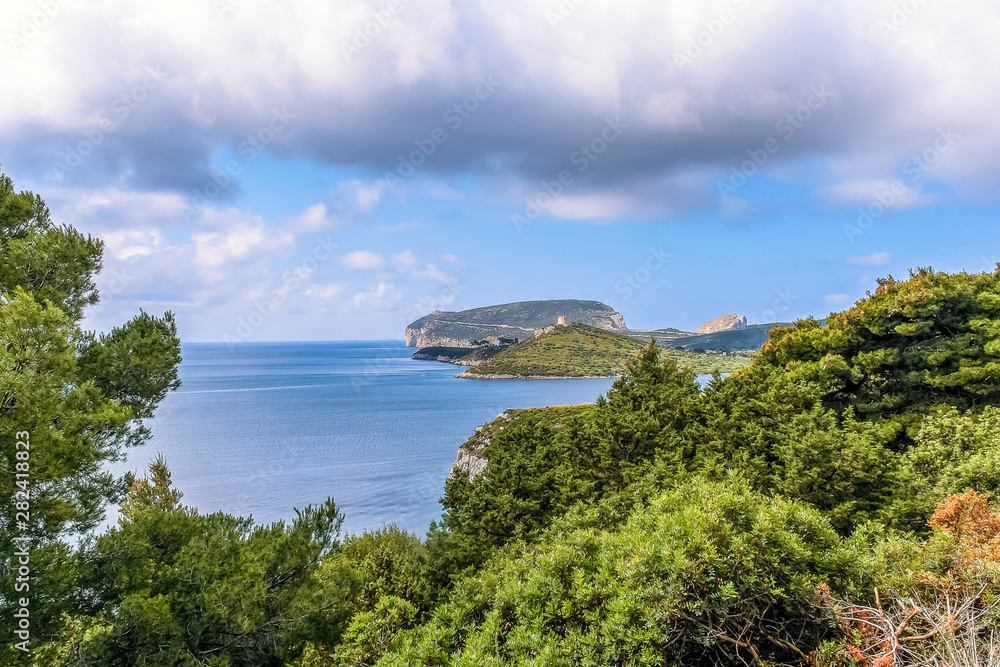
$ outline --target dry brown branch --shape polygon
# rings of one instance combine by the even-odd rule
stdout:
[[[974,590],[967,586],[935,582],[926,582],[906,595],[890,590],[884,598],[877,590],[875,607],[838,601],[835,608],[842,629],[850,641],[847,653],[867,667],[909,667],[937,665],[951,667],[983,667],[1000,664],[1000,633],[987,618],[995,603],[986,604],[983,600],[985,584]]]

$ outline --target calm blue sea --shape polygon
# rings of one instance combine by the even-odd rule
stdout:
[[[156,453],[163,453],[185,503],[205,512],[220,511],[251,516],[259,522],[294,518],[294,510],[333,497],[346,516],[345,531],[354,533],[392,523],[423,536],[431,521],[440,517],[439,498],[456,451],[478,425],[490,420],[506,409],[592,402],[610,387],[611,380],[476,381],[453,378],[460,366],[409,359],[414,350],[397,341],[355,342],[204,344],[184,344],[180,375],[184,386],[166,398],[151,425],[153,436],[146,446],[130,452],[127,462],[115,469],[142,472]]]

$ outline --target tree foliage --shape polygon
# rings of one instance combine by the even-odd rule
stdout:
[[[71,667],[87,665],[217,665],[245,666],[280,665],[285,654],[296,654],[306,640],[336,637],[336,629],[318,620],[322,606],[301,604],[311,597],[310,582],[322,559],[338,547],[342,516],[332,501],[300,511],[293,522],[256,526],[251,520],[222,513],[202,515],[180,504],[180,494],[172,487],[162,458],[150,463],[148,476],[132,484],[118,526],[84,546],[80,554],[80,576],[75,593],[79,613],[64,615],[58,639],[35,651],[38,665]]]
[[[79,326],[86,307],[99,302],[95,278],[102,265],[102,242],[67,226],[54,224],[44,200],[30,192],[16,192],[10,178],[0,172],[0,497],[12,498],[15,490],[28,491],[29,520],[17,522],[15,502],[0,504],[0,549],[7,554],[13,553],[12,537],[29,534],[34,572],[46,572],[32,581],[32,626],[35,636],[44,636],[56,626],[59,614],[68,611],[76,563],[68,540],[101,524],[107,503],[121,499],[128,482],[108,474],[104,464],[122,457],[124,448],[141,443],[149,435],[141,421],[150,416],[168,391],[176,387],[180,345],[172,314],[156,317],[143,313],[107,335],[84,331]],[[0,562],[0,617],[10,618],[14,601],[14,572],[6,558]],[[28,461],[17,460],[17,442],[26,434],[30,448]],[[14,660],[9,641],[0,645],[0,663],[7,664]],[[19,461],[29,472],[28,482],[16,476]]]
[[[1000,402],[1000,272],[977,274],[945,274],[928,268],[915,271],[909,280],[900,283],[891,277],[881,280],[877,290],[848,310],[831,315],[823,326],[814,320],[799,321],[792,327],[774,329],[755,362],[785,369],[792,377],[817,387],[826,405],[842,410],[852,406],[862,419],[893,419],[906,428],[920,422],[918,416],[937,406],[951,406],[960,410],[977,409]]]

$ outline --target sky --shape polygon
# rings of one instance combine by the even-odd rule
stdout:
[[[326,0],[6,0],[0,48],[0,165],[19,187],[43,196],[56,219],[105,240],[100,303],[88,311],[85,327],[105,331],[139,312],[175,312],[182,341],[400,339],[407,323],[427,313],[531,299],[597,299],[619,310],[631,328],[694,327],[729,312],[744,314],[752,324],[824,316],[863,298],[881,276],[905,277],[910,268],[981,272],[999,262],[1000,92],[999,6],[996,2],[721,0],[504,0]]]

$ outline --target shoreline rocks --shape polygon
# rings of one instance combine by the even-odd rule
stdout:
[[[618,375],[559,376],[545,375],[487,375],[471,373],[468,371],[463,371],[453,377],[464,379],[491,380],[562,380],[585,379],[616,379]]]

